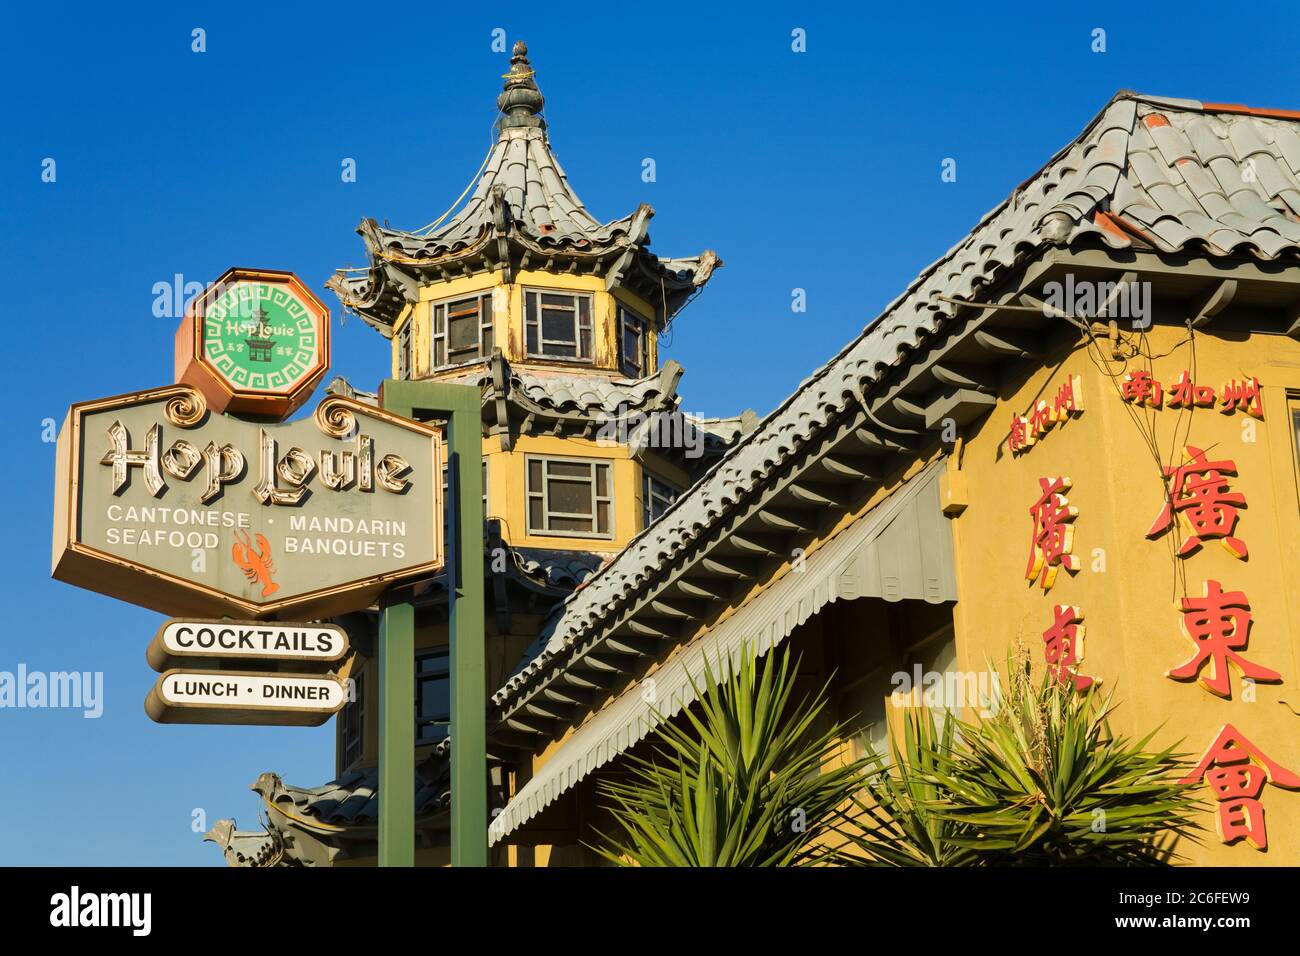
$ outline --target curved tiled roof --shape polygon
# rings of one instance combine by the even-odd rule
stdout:
[[[597,371],[585,373],[567,369],[545,369],[511,364],[498,353],[491,358],[466,367],[463,374],[448,377],[443,380],[484,387],[484,403],[500,397],[516,401],[531,411],[567,415],[618,417],[633,412],[647,413],[676,407],[678,399],[677,386],[684,369],[675,360],[668,360],[654,373],[640,379],[628,379]],[[504,394],[498,396],[495,382],[498,378],[505,383]]]
[[[1300,253],[1300,116],[1119,93],[1087,128],[908,286],[870,325],[741,440],[657,520],[567,599],[542,633],[542,652],[493,695],[493,703],[502,707],[557,657],[599,628],[611,615],[785,463],[934,333],[959,308],[940,297],[968,300],[1045,246],[1100,241],[1113,248],[1150,247],[1166,252],[1192,250],[1215,256],[1246,254],[1263,260]]]
[[[1300,249],[1300,114],[1248,110],[1244,107],[1204,105],[1191,100],[1124,100],[1103,113],[1104,130],[1094,150],[1085,157],[1093,174],[1087,183],[1058,203],[1079,221],[1072,235],[1095,234],[1114,248],[1139,243],[1168,253],[1198,247],[1217,257],[1241,253],[1267,261]],[[1102,213],[1089,220],[1100,199],[1106,200]]]
[[[677,362],[669,359],[655,374],[639,379],[626,379],[558,372],[527,370],[512,365],[509,376],[510,390],[539,407],[560,412],[613,415],[630,411],[647,411],[673,406],[677,398],[677,385],[683,370]]]
[[[608,555],[595,552],[562,551],[549,549],[514,547],[511,551],[522,573],[539,579],[551,587],[571,589],[583,583],[608,559]]]
[[[551,150],[544,129],[532,127],[502,129],[471,196],[451,220],[427,232],[411,233],[376,227],[375,240],[380,248],[412,258],[431,258],[465,249],[491,230],[494,219],[493,198],[498,189],[510,222],[543,245],[583,247],[609,244],[632,234],[641,211],[607,223],[598,222],[585,208]]]
[[[204,840],[218,845],[230,866],[254,867],[327,865],[338,851],[340,837],[361,838],[377,825],[379,816],[378,769],[373,767],[348,772],[321,787],[305,788],[286,784],[276,772],[262,772],[250,787],[276,814],[267,814],[262,830],[238,831],[234,819],[221,819],[204,836]],[[437,825],[450,804],[450,741],[444,737],[416,768],[414,816]]]
[[[260,775],[250,788],[262,796],[268,806],[284,810],[308,823],[320,823],[329,826],[374,825],[379,817],[378,787],[378,768],[372,767],[348,772],[335,780],[316,788],[304,788],[285,784],[277,774],[269,772]],[[417,768],[415,806],[416,817],[441,811],[448,806],[450,798],[450,778],[449,743],[445,738]]]
[[[679,310],[722,263],[715,253],[707,250],[696,256],[660,259],[649,251],[648,225],[655,212],[647,203],[621,218],[602,223],[587,210],[551,149],[546,124],[540,113],[545,100],[536,84],[525,44],[517,42],[499,104],[498,134],[470,190],[442,218],[416,231],[397,230],[365,218],[358,228],[371,261],[369,269],[340,270],[327,283],[350,309],[387,335],[407,296],[404,282],[390,271],[423,274],[449,266],[457,273],[473,259],[483,268],[500,268],[511,260],[509,246],[542,262],[555,255],[593,274],[611,275],[619,281],[634,277],[644,295],[647,286],[663,295],[666,317]]]

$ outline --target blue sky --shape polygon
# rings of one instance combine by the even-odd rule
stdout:
[[[255,826],[258,800],[246,787],[265,769],[310,787],[332,775],[333,729],[156,726],[141,705],[154,679],[143,652],[161,617],[48,578],[54,446],[41,441],[44,419],[61,420],[69,403],[171,382],[174,319],[153,316],[155,282],[212,280],[232,264],[293,269],[322,294],[335,315],[334,371],[370,389],[387,368],[386,343],[354,318],[339,328],[337,301],[320,287],[335,267],[360,264],[363,246],[353,230],[363,215],[413,230],[440,216],[484,158],[507,54],[492,52],[492,30],[528,41],[556,152],[586,205],[601,219],[621,217],[647,201],[658,211],[650,233],[661,256],[716,249],[727,264],[676,324],[665,350],[685,365],[685,408],[702,414],[766,413],[876,315],[916,275],[1084,127],[1116,90],[1300,109],[1294,52],[1300,12],[1256,8],[1227,30],[1221,4],[1152,9],[1130,4],[988,6],[913,4],[876,14],[860,4],[703,4],[675,13],[623,3],[577,17],[546,4],[496,5],[484,15],[424,4],[395,11],[320,2],[289,13],[276,4],[24,5],[6,12],[0,47],[7,99],[0,149],[0,242],[7,273],[0,315],[13,338],[0,355],[6,387],[0,591],[10,616],[0,635],[0,669],[102,671],[105,713],[92,721],[73,711],[0,709],[0,762],[9,776],[0,801],[0,864],[220,864],[219,854],[193,831],[195,812]],[[806,289],[807,312],[790,311],[794,288]],[[193,28],[206,30],[206,53],[191,52]],[[956,159],[956,182],[940,180],[943,159]],[[791,51],[793,29],[806,30],[807,52]],[[345,158],[356,160],[357,182],[340,180]],[[641,181],[643,159],[655,159],[656,182]],[[55,159],[56,182],[41,182],[44,159]],[[1106,52],[1091,52],[1095,28],[1105,29]]]

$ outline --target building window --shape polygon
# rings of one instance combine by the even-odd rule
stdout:
[[[642,498],[643,514],[643,526],[648,526],[661,515],[676,500],[680,493],[679,489],[647,473],[643,477],[643,494]]]
[[[570,536],[613,537],[611,467],[608,462],[580,459],[541,458],[528,456],[526,460],[527,482],[528,533],[534,534]]]
[[[649,373],[648,324],[644,319],[620,305],[618,310],[619,320],[620,367],[624,375],[639,378]]]
[[[435,303],[431,307],[432,366],[437,367],[462,364],[488,357],[494,348],[492,293],[485,293],[466,298]]]
[[[450,723],[450,677],[449,652],[447,648],[441,648],[416,655],[416,744],[436,743],[448,736]]]
[[[397,375],[399,379],[409,379],[411,375],[411,351],[413,320],[408,320],[397,334]]]
[[[346,703],[339,716],[340,732],[341,770],[346,770],[361,758],[364,744],[364,671],[353,675],[351,685],[354,690],[354,699]]]
[[[592,300],[590,295],[582,294],[525,290],[525,313],[526,351],[528,357],[573,360],[591,362],[593,351]]]

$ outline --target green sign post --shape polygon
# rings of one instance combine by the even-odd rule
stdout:
[[[482,488],[481,393],[477,386],[392,380],[381,383],[381,407],[409,419],[446,421],[449,495],[445,506],[450,519],[446,566],[450,618],[449,623],[451,710],[451,861],[453,866],[487,866],[486,699]],[[406,593],[392,592],[383,604],[379,652],[380,690],[379,713],[379,789],[378,856],[381,867],[414,865],[415,797],[414,607]]]

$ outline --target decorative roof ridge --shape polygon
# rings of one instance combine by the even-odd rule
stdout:
[[[1147,94],[1130,90],[1119,90],[1112,100],[1127,99],[1158,106],[1184,111],[1211,113],[1223,113],[1249,115],[1254,117],[1276,119],[1300,122],[1300,110],[1291,110],[1268,107],[1254,107],[1242,104],[1221,102],[1209,102],[1193,99],[1178,98]]]
[[[378,407],[379,401],[378,393],[370,392],[355,388],[347,378],[341,375],[335,375],[325,386],[324,393],[330,395],[336,395],[352,399],[374,407]]]
[[[488,376],[493,383],[499,378],[506,385],[503,397],[536,412],[557,411],[597,412],[610,416],[677,406],[677,387],[683,372],[682,366],[674,360],[668,359],[656,372],[638,379],[630,379],[624,376],[571,374],[566,370],[551,372],[513,365],[504,358],[493,355],[493,365],[500,363],[502,374]],[[587,396],[595,400],[582,401]],[[497,394],[494,384],[492,394]]]
[[[1037,179],[1044,172],[1085,141],[1095,128],[1117,107],[1123,108],[1125,104],[1154,106],[1179,112],[1224,113],[1293,121],[1300,121],[1300,111],[1251,107],[1238,104],[1220,103],[1209,103],[1194,99],[1171,97],[1143,93],[1127,89],[1119,89],[1075,137],[1055,152],[1040,169],[1027,179],[1013,192],[1012,196]]]

